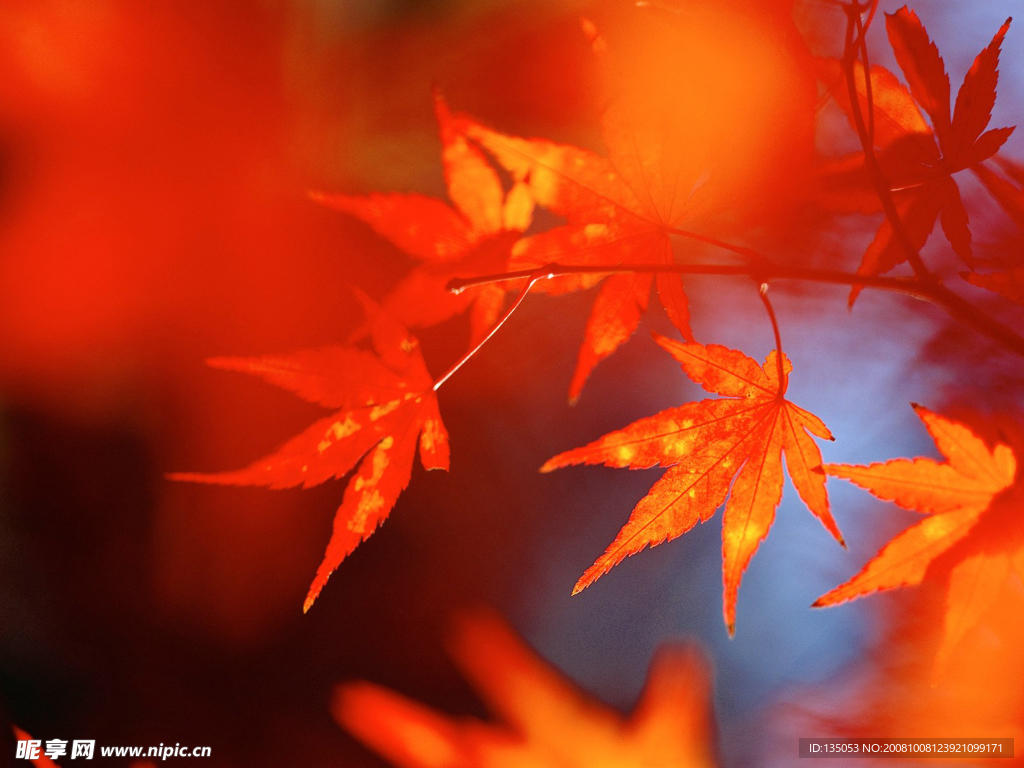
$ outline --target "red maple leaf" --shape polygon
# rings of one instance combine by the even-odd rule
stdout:
[[[519,182],[527,184],[536,203],[567,219],[567,224],[521,240],[512,250],[515,268],[536,268],[555,261],[569,265],[673,264],[672,230],[706,210],[711,184],[707,183],[711,139],[696,140],[692,104],[680,104],[664,98],[665,82],[643,83],[632,77],[625,83],[612,71],[614,90],[600,120],[608,157],[580,148],[537,138],[527,139],[506,135],[474,122],[467,122],[467,133],[482,144]],[[687,298],[679,274],[633,274],[565,276],[538,283],[537,290],[557,294],[602,284],[590,315],[569,392],[570,400],[577,400],[592,369],[633,335],[647,306],[653,285],[668,316],[685,338],[692,339]],[[588,21],[583,26],[600,61],[607,60],[607,44]]]
[[[421,462],[426,469],[449,469],[449,437],[440,418],[433,380],[426,368],[417,340],[364,295],[356,294],[366,310],[374,353],[359,348],[334,346],[287,355],[252,358],[215,358],[208,362],[214,367],[254,374],[313,403],[338,411],[323,418],[270,454],[237,471],[214,473],[175,473],[168,476],[175,480],[241,486],[254,485],[279,489],[300,486],[306,488],[346,476],[358,465],[335,517],[333,534],[303,606],[307,612],[336,567],[385,520],[410,479],[417,444]]]
[[[867,466],[826,465],[826,473],[849,480],[880,498],[927,516],[894,538],[854,577],[815,601],[815,607],[833,605],[877,591],[919,584],[936,560],[948,552],[955,562],[948,575],[947,605],[943,640],[935,662],[935,677],[941,676],[957,643],[995,601],[1013,566],[1024,578],[1024,538],[1020,533],[1020,491],[1008,492],[1016,480],[1017,462],[1013,449],[1001,442],[991,449],[970,427],[915,405],[916,411],[946,461],[938,462],[929,458],[897,459]]]
[[[629,555],[677,537],[710,518],[728,496],[723,525],[724,618],[730,634],[734,632],[737,593],[744,570],[772,524],[783,486],[782,456],[784,451],[789,474],[802,500],[841,544],[843,540],[829,509],[819,450],[811,434],[831,441],[832,435],[819,418],[784,399],[785,381],[780,381],[780,365],[776,352],[770,353],[763,366],[740,352],[717,345],[684,344],[656,335],[655,340],[681,364],[685,373],[707,391],[724,396],[669,409],[608,434],[587,445],[555,456],[541,467],[543,472],[571,465],[592,464],[639,469],[660,466],[669,468],[634,509],[629,520],[603,555],[582,575],[573,592],[581,591]],[[792,365],[783,356],[781,370],[787,377]]]
[[[498,176],[479,148],[466,139],[461,118],[451,115],[441,96],[435,93],[435,106],[443,148],[442,156],[449,196],[455,207],[435,198],[414,194],[374,194],[364,197],[313,192],[312,199],[359,218],[419,263],[383,300],[385,310],[408,327],[428,327],[470,310],[471,343],[480,342],[494,324],[504,304],[506,291],[499,283],[474,287],[455,294],[445,288],[452,278],[506,271],[510,250],[532,219],[533,202],[524,184],[515,184],[507,195]]]
[[[339,687],[332,708],[336,720],[353,735],[398,768],[522,768],[618,768],[652,766],[711,768],[716,765],[710,675],[702,655],[692,647],[680,645],[662,647],[653,659],[644,690],[633,713],[628,718],[586,696],[542,660],[499,619],[483,615],[463,620],[452,645],[452,659],[500,720],[492,723],[443,714],[380,686],[361,681]]]
[[[983,273],[975,271],[961,273],[961,277],[974,285],[996,292],[1016,303],[1024,304],[1024,260],[1021,256],[1020,235],[1024,228],[1024,186],[1024,167],[1004,158],[996,158],[997,162],[1005,176],[984,165],[975,166],[974,171],[989,192],[1018,229],[1014,236],[1000,238],[996,246],[997,255],[990,260],[990,266],[995,266],[997,270]]]
[[[874,143],[880,150],[879,165],[890,185],[903,229],[916,250],[922,249],[938,220],[953,249],[968,265],[972,265],[972,240],[968,217],[952,174],[978,165],[995,154],[1015,128],[987,129],[996,96],[1000,47],[1010,24],[1009,18],[997,32],[988,46],[976,57],[959,90],[952,115],[950,107],[950,84],[943,60],[917,15],[905,6],[886,16],[887,35],[910,90],[903,86],[893,74],[881,66],[872,67],[869,74],[873,109]],[[872,275],[885,273],[909,258],[887,219],[880,227],[864,255],[858,273]],[[838,103],[854,122],[852,105],[837,62],[832,62],[827,71]],[[868,115],[867,87],[862,64],[854,62],[854,75],[862,114]],[[851,293],[851,303],[861,290],[855,286]],[[931,125],[926,124],[921,108],[930,117]]]
[[[1024,305],[1024,266],[1019,266],[1000,271],[985,273],[963,273],[963,277],[974,285],[996,292],[1016,303]]]

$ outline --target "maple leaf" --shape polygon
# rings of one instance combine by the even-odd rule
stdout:
[[[669,468],[634,509],[629,520],[606,551],[577,581],[575,595],[628,556],[681,535],[698,523],[707,521],[728,496],[723,525],[724,618],[730,634],[734,634],[736,601],[743,572],[771,526],[783,489],[782,452],[791,478],[803,502],[841,544],[842,536],[830,513],[820,452],[811,434],[831,441],[832,435],[819,418],[784,399],[785,381],[780,382],[777,352],[770,352],[763,367],[742,353],[722,346],[677,342],[655,334],[655,340],[681,364],[684,372],[707,391],[724,396],[672,408],[610,433],[585,446],[559,454],[543,464],[542,473],[570,465],[593,464],[640,469],[658,466]],[[781,360],[784,378],[792,368],[785,355]]]
[[[999,293],[1014,302],[1020,304],[1024,304],[1024,267],[1016,267],[1002,271],[987,273],[963,273],[962,277],[977,286]]]
[[[303,605],[307,612],[336,567],[385,520],[410,479],[417,444],[421,463],[427,469],[449,469],[448,435],[440,417],[436,395],[416,339],[363,294],[356,293],[368,317],[371,338],[376,354],[354,347],[333,346],[286,355],[251,358],[213,358],[208,363],[214,367],[254,374],[309,401],[338,411],[318,421],[273,453],[240,470],[216,473],[175,473],[168,476],[174,480],[241,486],[255,485],[278,489],[315,486],[331,479],[341,479],[358,465],[335,517],[331,540]]]
[[[913,737],[958,739],[967,734],[979,739],[1014,738],[1017,745],[1024,734],[1024,641],[1024,592],[1011,585],[1004,591],[998,609],[987,612],[978,628],[957,649],[955,665],[950,665],[937,687],[931,662],[942,627],[941,608],[932,589],[909,590],[892,601],[891,609],[872,614],[875,636],[856,661],[817,683],[794,685],[784,699],[791,703],[773,709],[766,725],[769,732],[789,734],[794,739],[800,732],[845,739],[866,738],[893,739]],[[969,763],[976,768],[1013,764],[1004,757],[979,755]],[[761,760],[765,764],[787,763],[780,748],[778,761],[762,753]],[[890,762],[883,759],[873,764],[883,766]],[[783,738],[780,743],[789,746],[792,742]]]
[[[452,659],[502,721],[494,724],[445,715],[379,686],[359,681],[339,687],[332,708],[336,720],[358,739],[399,768],[600,768],[641,768],[654,765],[670,768],[709,768],[716,765],[710,679],[705,661],[696,649],[684,645],[664,646],[654,657],[644,690],[632,715],[625,719],[616,711],[585,696],[535,654],[500,619],[482,615],[464,620],[451,648]]]
[[[416,194],[374,194],[364,197],[337,194],[311,193],[314,200],[359,218],[419,263],[383,300],[385,310],[408,327],[428,327],[470,310],[471,344],[481,341],[494,324],[504,304],[506,291],[499,283],[474,287],[456,294],[447,290],[447,283],[455,277],[506,271],[511,248],[531,222],[533,205],[525,184],[515,184],[507,195],[495,170],[490,166],[480,149],[466,139],[461,118],[452,115],[439,93],[435,92],[435,107],[443,148],[442,156],[448,191],[454,207],[434,198]]]
[[[915,405],[915,409],[945,460],[940,462],[928,458],[898,459],[866,466],[846,465],[825,465],[826,473],[847,479],[881,498],[926,515],[925,519],[899,534],[872,558],[857,575],[815,601],[814,607],[833,605],[881,590],[920,584],[935,560],[959,544],[956,563],[949,572],[944,634],[935,662],[935,677],[941,676],[957,643],[994,602],[1013,565],[1024,578],[1024,541],[1015,532],[1019,529],[1020,501],[1005,493],[1015,482],[1017,463],[1014,451],[1004,443],[990,447],[968,426]]]
[[[519,241],[513,249],[512,265],[518,268],[536,268],[555,261],[569,265],[673,264],[671,230],[706,209],[709,189],[707,155],[684,140],[673,141],[673,134],[691,130],[694,118],[679,105],[666,102],[658,84],[658,99],[651,86],[631,81],[618,87],[600,120],[608,156],[538,138],[526,139],[500,133],[474,121],[467,124],[467,133],[489,151],[521,183],[527,184],[536,203],[566,218],[568,223]],[[632,336],[647,309],[653,285],[670,320],[686,339],[692,339],[687,297],[679,274],[633,274],[564,276],[536,284],[539,291],[558,294],[602,284],[591,311],[569,392],[570,400],[577,400],[592,369]],[[607,58],[607,45],[591,23],[584,21],[584,28],[600,61]]]
[[[961,272],[961,277],[979,287],[996,292],[1016,303],[1024,304],[1024,264],[1019,255],[1020,247],[1019,238],[1014,241],[1007,237],[1000,245],[1001,252],[995,261],[1001,269],[989,273]],[[1024,230],[1024,190],[1011,180],[983,165],[979,165],[973,170],[995,200],[1020,230]],[[1024,167],[1001,158],[996,158],[1002,170],[1017,183],[1024,183]],[[1013,254],[1008,259],[1007,254]]]
[[[980,164],[973,168],[973,171],[999,205],[1018,228],[1024,229],[1024,190],[1019,185],[1024,184],[1024,167],[1001,157],[994,158],[1006,176],[994,171],[986,165]]]
[[[919,251],[925,244],[938,220],[954,251],[970,266],[972,262],[972,240],[968,216],[952,174],[976,166],[997,152],[1015,128],[987,129],[996,95],[1000,47],[1011,22],[1008,18],[986,48],[977,56],[966,74],[951,116],[949,79],[942,59],[915,12],[904,6],[892,14],[886,14],[886,27],[891,46],[910,89],[905,88],[892,73],[880,66],[872,66],[866,77],[862,63],[854,62],[854,77],[862,114],[868,115],[867,79],[871,86],[875,145],[881,150],[878,163],[890,186],[903,229],[914,248]],[[857,273],[870,275],[883,274],[909,258],[887,219],[880,227],[864,255]],[[836,61],[828,69],[838,103],[854,123],[852,105]],[[851,292],[851,304],[861,289],[856,286]],[[925,121],[921,108],[930,118],[931,126]]]

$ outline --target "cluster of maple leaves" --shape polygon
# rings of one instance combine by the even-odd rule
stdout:
[[[956,644],[992,603],[1012,569],[1024,578],[1024,538],[1004,533],[1018,529],[1017,446],[985,441],[971,425],[914,406],[944,459],[897,459],[868,466],[824,465],[816,439],[833,440],[823,420],[785,399],[792,363],[779,349],[771,352],[763,365],[737,350],[695,342],[673,240],[703,238],[684,228],[727,205],[728,185],[721,186],[702,148],[665,143],[673,120],[693,120],[693,108],[649,116],[649,95],[614,68],[606,39],[587,21],[583,28],[611,84],[601,123],[607,154],[498,132],[467,116],[451,113],[439,94],[435,99],[449,203],[416,194],[313,195],[316,200],[363,221],[414,259],[417,265],[379,304],[358,293],[368,319],[350,344],[277,356],[209,361],[216,367],[254,374],[334,412],[243,470],[211,474],[176,474],[174,479],[275,488],[308,487],[350,475],[328,548],[304,603],[307,611],[336,567],[385,520],[411,476],[415,453],[426,469],[449,469],[448,436],[440,417],[436,391],[463,360],[436,380],[427,370],[416,340],[405,328],[424,328],[468,312],[471,355],[508,316],[509,292],[561,294],[597,287],[568,395],[576,401],[594,368],[634,334],[653,292],[683,340],[655,337],[688,377],[716,397],[659,412],[546,461],[542,472],[580,464],[667,470],[635,507],[617,537],[575,585],[583,590],[627,556],[682,535],[725,505],[723,527],[724,619],[730,633],[734,632],[738,591],[744,571],[772,525],[784,484],[784,465],[800,498],[841,545],[843,538],[829,508],[825,477],[841,477],[925,518],[895,538],[851,580],[818,599],[816,606],[832,605],[876,591],[917,584],[937,557],[955,554],[959,563],[950,571],[944,637],[935,668],[946,665]],[[1015,222],[1024,227],[1024,170],[1008,161],[987,165],[1014,129],[988,127],[997,87],[999,51],[1010,22],[1005,23],[969,69],[954,104],[942,59],[916,14],[905,7],[885,18],[888,36],[907,85],[881,66],[866,67],[849,45],[847,59],[822,62],[822,79],[864,140],[864,151],[832,163],[825,173],[854,211],[878,211],[890,195],[900,226],[887,216],[865,253],[856,274],[876,277],[917,256],[937,224],[967,267],[966,281],[1024,301],[1024,267],[1006,263],[978,273],[967,216],[954,175],[970,168]],[[537,233],[530,228],[538,206],[564,219],[563,224]],[[484,279],[457,293],[446,289],[451,280],[520,272],[518,280]],[[339,704],[342,719],[352,719],[349,702],[383,695],[354,689]],[[874,194],[872,172],[889,182],[884,195]],[[862,287],[853,282],[851,304]]]
[[[860,61],[854,62],[857,99],[862,114],[873,114],[872,142],[880,170],[889,183],[902,227],[914,250],[922,249],[938,221],[948,242],[969,268],[974,266],[969,220],[954,174],[969,168],[984,179],[993,175],[982,163],[994,156],[1013,132],[1013,126],[987,130],[995,100],[1000,49],[1011,20],[1004,23],[987,47],[979,53],[964,79],[951,114],[949,78],[937,49],[916,14],[905,7],[885,19],[890,44],[910,89],[903,86],[893,73],[878,65],[866,70]],[[890,221],[886,218],[865,253],[858,271],[866,275],[884,274],[908,259],[908,249],[900,242]],[[837,62],[827,62],[825,69],[833,94],[855,126],[854,104]],[[879,209],[879,200],[862,178],[860,194],[852,194],[861,213]],[[860,289],[855,288],[851,295],[851,303]],[[838,161],[841,168],[849,161]]]

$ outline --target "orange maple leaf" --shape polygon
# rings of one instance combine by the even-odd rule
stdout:
[[[943,605],[936,605],[934,589],[908,590],[893,601],[893,609],[876,614],[877,636],[858,661],[822,682],[793,692],[800,706],[777,711],[784,720],[770,725],[775,732],[810,733],[842,738],[961,738],[965,734],[985,739],[1013,738],[1018,745],[1024,735],[1024,655],[1024,591],[1007,584],[1001,595],[998,608],[987,612],[977,627],[956,648],[956,663],[946,668],[938,687],[931,661],[942,634]],[[1020,763],[1019,751],[1014,760],[1006,760],[1006,754],[977,755],[970,763],[978,768]]]
[[[762,366],[742,353],[722,346],[681,343],[656,335],[655,340],[682,365],[684,372],[707,391],[724,396],[669,409],[606,435],[585,446],[559,454],[543,465],[542,472],[571,465],[592,464],[639,469],[660,466],[670,468],[633,510],[629,520],[606,551],[577,581],[575,595],[628,556],[684,534],[698,522],[705,522],[726,499],[723,528],[724,618],[730,634],[734,632],[737,593],[744,570],[771,526],[783,490],[782,455],[784,451],[788,471],[802,500],[841,544],[842,536],[830,513],[820,452],[811,434],[831,441],[832,435],[820,419],[783,398],[791,364],[784,355],[781,364],[774,350]]]
[[[500,133],[476,122],[467,122],[467,134],[482,144],[519,182],[527,184],[536,203],[567,219],[567,224],[524,239],[514,246],[512,264],[517,268],[536,268],[555,261],[569,265],[674,264],[671,237],[673,229],[706,209],[712,184],[708,182],[710,137],[694,135],[705,129],[691,103],[681,104],[663,97],[674,90],[663,81],[643,83],[634,78],[619,84],[602,114],[601,125],[609,156],[603,157],[584,149],[537,138],[527,139]],[[590,315],[569,392],[575,402],[593,368],[632,336],[648,306],[651,290],[654,285],[667,316],[685,338],[692,339],[687,297],[679,274],[632,274],[563,276],[537,284],[538,291],[557,294],[602,284]],[[607,58],[607,44],[588,21],[583,26],[601,62]],[[686,73],[677,72],[672,76],[686,79]]]
[[[534,205],[525,184],[515,184],[506,196],[500,179],[477,146],[468,141],[463,131],[463,119],[452,115],[440,95],[435,93],[435,107],[443,148],[442,156],[449,196],[455,207],[435,198],[414,194],[374,194],[364,197],[337,194],[311,193],[314,200],[357,217],[420,263],[383,300],[385,310],[408,327],[428,327],[470,310],[471,343],[480,342],[494,324],[504,304],[506,291],[499,283],[474,287],[455,294],[445,288],[451,279],[468,275],[502,272],[508,268],[510,249],[530,223]]]
[[[333,346],[286,355],[254,358],[215,358],[208,362],[214,367],[254,374],[313,403],[339,411],[315,423],[274,452],[237,471],[214,473],[173,473],[169,479],[217,484],[266,486],[271,488],[310,487],[345,476],[358,465],[335,517],[333,534],[303,606],[307,612],[336,567],[387,518],[397,499],[410,480],[417,443],[421,462],[426,469],[449,469],[449,437],[440,418],[433,380],[426,368],[417,340],[364,295],[357,294],[365,309],[375,353],[352,347]]]
[[[987,129],[996,96],[1000,47],[1010,24],[1009,18],[997,32],[988,46],[976,57],[959,90],[952,116],[950,108],[950,82],[942,59],[917,15],[905,6],[886,16],[887,33],[898,63],[909,85],[909,92],[889,70],[873,65],[866,79],[862,64],[855,62],[855,80],[862,113],[868,116],[867,83],[870,79],[873,109],[874,143],[880,149],[879,164],[891,186],[901,223],[912,245],[919,251],[925,244],[938,220],[951,246],[969,266],[973,263],[968,215],[952,174],[976,166],[996,153],[1015,128]],[[872,275],[885,273],[908,259],[906,253],[887,219],[880,227],[864,255],[858,273]],[[853,122],[851,102],[837,62],[832,62],[829,72],[837,101]],[[861,289],[856,286],[851,292],[851,304]],[[930,117],[931,125],[926,122],[920,108]]]
[[[849,480],[879,497],[906,509],[924,513],[928,517],[894,537],[855,577],[816,600],[814,607],[833,605],[877,591],[919,584],[935,560],[958,544],[956,562],[948,576],[947,604],[942,642],[935,661],[935,675],[941,676],[957,643],[996,600],[1012,566],[1024,577],[1024,541],[1014,533],[1019,527],[1020,502],[1006,492],[1015,482],[1017,463],[1013,449],[1002,442],[991,448],[967,426],[915,405],[915,409],[945,460],[941,462],[926,458],[896,459],[867,466],[826,465],[826,473]]]
[[[340,686],[331,709],[337,721],[363,743],[399,768],[639,768],[656,765],[668,768],[710,768],[716,765],[710,678],[705,661],[693,647],[681,645],[663,647],[654,657],[643,694],[629,719],[586,696],[542,660],[498,618],[479,616],[463,621],[451,649],[452,659],[502,721],[493,724],[445,715],[377,685],[358,681]]]

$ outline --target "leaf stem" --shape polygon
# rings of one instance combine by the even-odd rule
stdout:
[[[535,270],[524,276],[529,278],[512,305],[504,312],[484,338],[468,351],[458,360],[439,378],[435,382],[432,388],[435,392],[454,374],[478,352],[495,334],[519,307],[534,284],[538,280],[549,276],[544,270]]]
[[[768,296],[768,283],[761,283],[758,289],[758,294],[768,314],[772,327],[775,339],[777,370],[779,385],[777,396],[779,400],[783,399],[788,387],[788,378],[785,371],[781,335],[777,318],[772,304]]]

